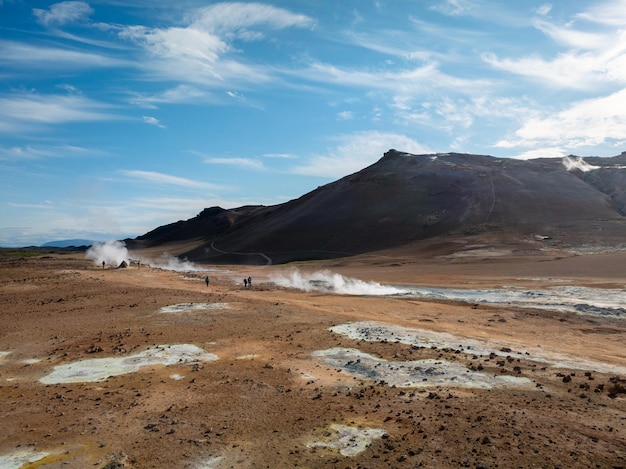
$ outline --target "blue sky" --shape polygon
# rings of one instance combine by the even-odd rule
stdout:
[[[106,0],[51,2],[27,0],[0,0],[0,246],[22,246],[69,238],[108,240],[140,235],[158,226],[193,217],[205,207],[280,204],[374,163],[390,148],[421,154],[452,151],[520,158],[568,155],[615,156],[626,150],[626,0],[587,1],[397,0],[278,0],[270,2],[218,2],[191,0]]]

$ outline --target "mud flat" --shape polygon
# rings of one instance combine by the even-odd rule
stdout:
[[[102,269],[77,255],[57,254],[37,257],[0,257],[0,468],[17,468],[293,468],[535,467],[626,468],[626,330],[624,257],[560,259],[510,259],[485,266],[484,258],[464,259],[459,265],[442,258],[429,265],[398,258],[358,259],[298,265],[297,282],[275,281],[293,277],[293,267],[214,268],[208,288],[202,275],[133,265],[124,269]],[[514,301],[476,301],[473,290],[492,294],[515,291],[536,301],[538,291],[542,301],[534,307]],[[416,292],[421,286],[438,289],[436,295],[397,294],[398,287]],[[350,295],[327,288],[332,283],[351,286]],[[550,307],[546,291],[566,297]],[[255,287],[245,288],[240,280],[251,274]],[[606,301],[594,308],[589,296]],[[441,291],[455,291],[456,297],[445,297]]]

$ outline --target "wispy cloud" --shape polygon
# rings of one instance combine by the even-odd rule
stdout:
[[[262,171],[266,169],[262,162],[258,160],[247,158],[228,158],[210,157],[205,159],[205,162],[210,164],[227,165],[234,166],[242,169]]]
[[[560,148],[545,147],[526,151],[512,156],[513,159],[517,159],[526,160],[538,158],[561,158],[565,156],[567,152]]]
[[[192,26],[226,36],[248,40],[259,40],[263,36],[262,27],[276,30],[294,27],[304,28],[311,27],[315,24],[314,20],[305,15],[292,13],[288,10],[259,3],[223,2],[200,9],[187,16]]]
[[[533,11],[537,14],[541,16],[545,16],[549,14],[550,13],[552,9],[552,5],[548,3],[538,6],[531,11]]]
[[[51,202],[47,201],[46,202],[37,204],[23,203],[8,202],[8,205],[12,207],[18,208],[39,209],[47,210],[54,209],[54,205]]]
[[[521,59],[500,59],[491,53],[483,54],[482,59],[488,64],[494,68],[514,74],[525,77],[538,83],[556,88],[568,88],[576,90],[588,90],[597,89],[600,85],[605,84],[608,78],[605,67],[600,58],[590,53],[580,53],[572,51],[559,54],[559,56],[551,60],[547,60],[537,56],[526,57]],[[626,78],[614,77],[622,81]]]
[[[151,116],[147,116],[143,115],[142,118],[144,123],[155,126],[161,128],[165,128],[165,126],[164,125],[160,123],[159,119],[156,118]]]
[[[224,188],[221,186],[205,182],[170,175],[157,172],[138,170],[120,170],[119,173],[130,178],[155,184],[180,186],[189,188],[215,190]]]
[[[484,22],[492,22],[499,25],[516,26],[527,25],[527,18],[510,8],[510,3],[497,0],[443,0],[434,3],[430,8],[431,10],[444,15],[454,17],[464,17],[478,19]]]
[[[75,23],[86,19],[93,13],[93,9],[86,2],[80,1],[64,1],[51,5],[48,10],[40,9],[33,9],[33,13],[39,22],[45,26],[59,26],[70,23]]]
[[[337,114],[337,120],[343,121],[348,120],[350,120],[354,118],[354,112],[350,111],[342,111]]]
[[[5,96],[0,96],[0,132],[13,132],[32,128],[38,125],[56,125],[64,123],[75,122],[116,120],[123,119],[123,116],[109,112],[113,107],[109,105],[89,99],[79,95],[46,95],[23,92]]]
[[[482,58],[485,63],[496,69],[527,78],[542,85],[585,91],[605,89],[609,86],[620,86],[626,83],[625,65],[626,61],[626,32],[621,28],[623,21],[618,28],[612,28],[613,23],[597,20],[607,26],[600,30],[594,25],[580,19],[590,20],[591,16],[587,14],[578,15],[579,21],[568,21],[563,24],[558,24],[546,18],[535,19],[533,25],[550,39],[558,49],[552,55],[536,53],[519,58],[501,58],[491,52],[482,53]],[[618,2],[609,2],[615,8],[619,2],[626,9],[626,0]],[[614,13],[619,17],[621,14],[617,8]],[[592,8],[591,12],[599,11]],[[623,15],[626,22],[626,14]],[[605,11],[598,6],[599,10]]]
[[[604,25],[617,26],[615,27],[622,28],[625,23],[626,25],[626,0],[610,0],[599,2],[590,6],[584,11],[576,15],[576,19],[582,19],[587,21]]]
[[[451,16],[468,15],[476,10],[473,0],[445,0],[431,7],[432,10]]]
[[[454,76],[441,71],[436,62],[431,62],[422,66],[402,69],[396,67],[387,69],[376,70],[366,69],[352,69],[317,62],[312,64],[309,68],[299,71],[303,77],[321,82],[351,87],[356,86],[365,88],[383,90],[397,94],[409,94],[415,96],[427,94],[434,89],[447,90],[458,90],[468,94],[493,84],[492,80],[482,79],[471,79]]]
[[[15,161],[34,160],[52,158],[72,158],[104,154],[101,150],[69,145],[27,145],[21,146],[6,147],[0,146],[0,160],[11,161]]]
[[[266,158],[287,159],[297,159],[298,157],[299,156],[289,153],[268,153],[261,155]]]
[[[613,144],[617,146],[622,146],[626,144],[626,88],[607,96],[580,101],[559,112],[529,119],[513,135],[498,142],[496,146],[502,148],[507,148],[541,146],[557,146],[571,149],[583,147],[591,147],[604,144]]]
[[[258,3],[229,2],[217,4],[195,10],[187,14],[183,25],[174,27],[156,28],[141,26],[125,26],[120,32],[120,37],[132,41],[144,49],[146,53],[145,67],[150,70],[157,71],[162,78],[168,77],[186,83],[200,83],[205,85],[225,87],[227,83],[231,86],[234,82],[253,83],[263,83],[271,80],[273,72],[267,67],[244,62],[235,45],[235,41],[250,42],[264,40],[266,30],[312,27],[314,21],[304,15],[296,14],[284,9]]]
[[[543,19],[539,19],[534,22],[535,27],[555,42],[566,47],[584,50],[602,49],[614,44],[615,39],[611,31],[593,32],[576,29],[570,24],[563,26],[558,25]]]
[[[336,85],[353,89],[361,87],[374,102],[380,101],[383,96],[388,109],[394,113],[394,120],[403,125],[426,125],[448,131],[467,128],[479,114],[475,114],[467,103],[473,103],[488,99],[493,90],[499,86],[494,80],[458,77],[442,72],[437,63],[433,62],[421,66],[407,69],[359,70],[341,68],[326,64],[313,64],[305,76],[323,83]],[[500,108],[492,108],[482,107],[483,117],[487,109],[491,110],[493,116],[501,113]],[[337,115],[339,120],[351,119],[351,113]],[[461,107],[465,112],[458,112]]]
[[[256,103],[252,103],[243,93],[235,91],[227,91],[226,94],[230,99],[242,105],[250,107],[257,109],[263,109],[263,106]]]
[[[131,62],[117,58],[97,53],[52,46],[26,44],[15,41],[0,40],[0,63],[7,67],[8,71],[15,67],[20,67],[21,72],[25,66],[26,69],[37,70],[45,69],[50,70],[57,70],[70,68],[75,69],[82,69],[96,67],[113,67],[132,66]]]
[[[129,100],[131,104],[134,104],[147,109],[155,109],[161,104],[205,104],[217,101],[214,96],[206,91],[193,86],[182,84],[175,87],[154,94],[134,93]]]
[[[315,155],[310,158],[307,164],[291,168],[291,173],[302,175],[335,178],[342,177],[362,169],[376,162],[387,151],[392,148],[402,151],[419,154],[430,153],[429,149],[410,138],[400,134],[373,131],[371,132],[363,132],[341,136],[337,138],[338,144],[333,148],[329,149],[327,153],[322,155]]]

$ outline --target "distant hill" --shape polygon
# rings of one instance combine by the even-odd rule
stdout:
[[[41,245],[41,247],[57,247],[61,248],[70,247],[76,247],[91,246],[94,242],[93,240],[79,239],[67,239],[63,240],[51,241]]]
[[[423,240],[490,239],[521,246],[548,242],[553,246],[613,246],[626,243],[626,152],[612,158],[570,156],[563,159],[518,160],[479,155],[453,153],[420,155],[390,150],[375,164],[283,204],[272,206],[248,206],[228,210],[218,207],[207,208],[193,218],[160,227],[133,240],[125,240],[129,249],[161,247],[195,262],[262,264],[339,257],[419,244]]]

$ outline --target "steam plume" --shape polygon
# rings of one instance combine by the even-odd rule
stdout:
[[[93,260],[94,264],[101,265],[103,261],[107,264],[118,266],[124,261],[129,262],[129,252],[122,241],[108,241],[104,243],[95,243],[87,250],[86,255],[87,259]],[[199,267],[193,263],[185,259],[182,260],[164,253],[160,258],[156,260],[141,258],[135,258],[133,259],[145,265],[166,270],[171,270],[179,272],[205,272],[211,270]]]
[[[586,172],[597,169],[600,169],[600,166],[592,165],[584,161],[582,157],[575,157],[565,156],[563,159],[563,164],[568,171],[576,169],[581,171]]]
[[[311,291],[330,292],[339,294],[356,295],[367,295],[378,296],[404,294],[409,291],[399,288],[390,286],[386,286],[376,282],[367,282],[357,279],[347,277],[327,270],[310,273],[304,273],[294,268],[287,276],[279,275],[275,275],[271,279],[274,283],[282,287],[293,288],[309,292]]]
[[[158,260],[139,259],[142,264],[146,264],[152,267],[180,272],[205,272],[210,270],[210,269],[198,267],[192,262],[186,259],[179,259],[178,257],[174,257],[164,253]]]
[[[116,266],[120,265],[124,261],[128,262],[128,251],[123,242],[119,241],[108,241],[104,243],[95,243],[87,250],[86,255],[87,259],[93,260],[94,264],[100,265],[103,261],[108,264]]]

